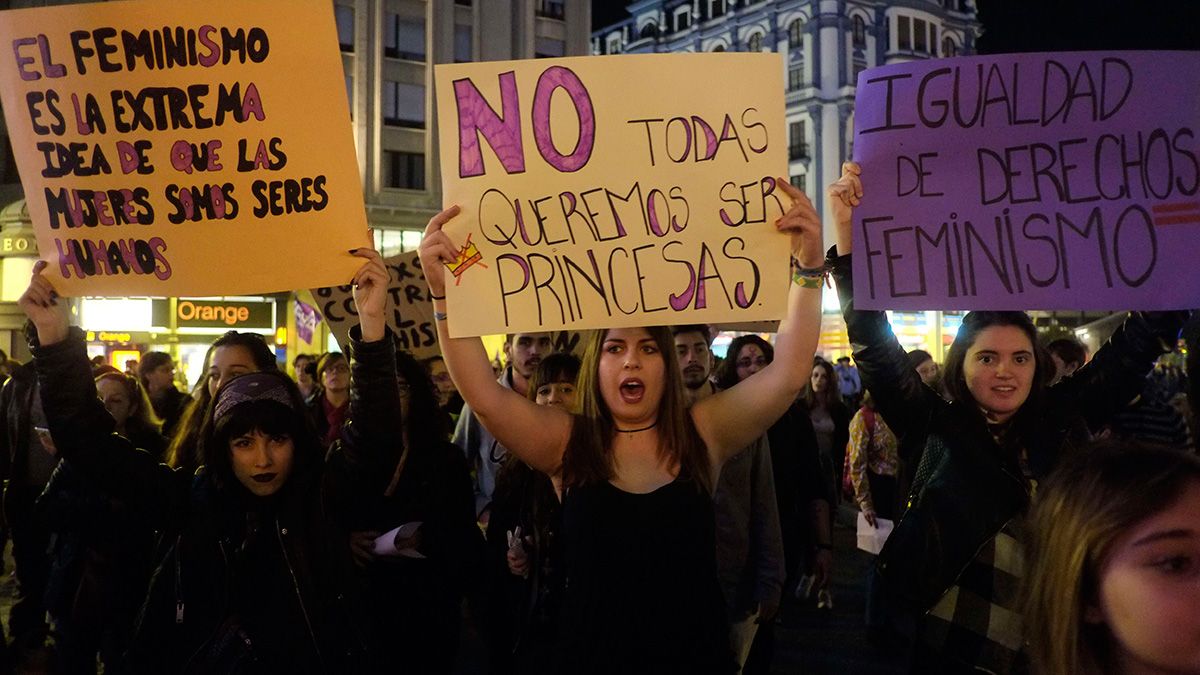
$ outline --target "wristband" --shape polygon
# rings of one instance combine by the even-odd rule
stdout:
[[[828,268],[824,266],[813,268],[803,268],[792,258],[791,281],[803,288],[820,289],[824,284],[828,274]]]
[[[446,296],[442,296],[434,295],[431,290],[428,294],[428,297],[432,300],[445,300]]]

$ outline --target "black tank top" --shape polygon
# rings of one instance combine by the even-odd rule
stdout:
[[[682,477],[648,494],[628,493],[605,481],[570,488],[563,503],[567,582],[564,612],[564,673],[598,675],[648,673],[684,673],[700,675],[735,672],[736,668],[729,645],[728,628],[715,564],[715,530],[712,500],[692,481]]]

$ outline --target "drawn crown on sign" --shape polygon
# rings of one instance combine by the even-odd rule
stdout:
[[[482,263],[482,256],[476,244],[471,242],[471,235],[468,235],[467,239],[459,251],[456,262],[446,264],[456,279],[456,286],[461,280],[461,275],[468,269],[477,263],[481,267],[486,268],[487,266]]]

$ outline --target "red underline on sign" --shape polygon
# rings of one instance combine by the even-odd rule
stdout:
[[[1181,202],[1169,204],[1159,204],[1152,207],[1155,225],[1160,226],[1193,223],[1200,223],[1200,202]]]
[[[1183,202],[1172,204],[1160,204],[1152,207],[1153,213],[1170,213],[1184,211],[1200,211],[1200,202]]]
[[[1192,223],[1200,223],[1200,213],[1190,213],[1180,215],[1160,217],[1154,219],[1155,225],[1159,226]]]

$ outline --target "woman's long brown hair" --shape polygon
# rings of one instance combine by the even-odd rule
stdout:
[[[579,412],[575,417],[571,437],[563,462],[563,481],[566,488],[612,479],[615,473],[612,446],[617,430],[611,414],[601,395],[598,368],[608,330],[597,330],[588,335],[577,387]],[[673,336],[669,327],[646,327],[664,362],[664,379],[663,395],[658,407],[657,428],[659,440],[658,457],[666,464],[679,467],[680,475],[696,482],[699,489],[710,494],[713,483],[712,470],[706,447],[692,421],[676,356]]]

